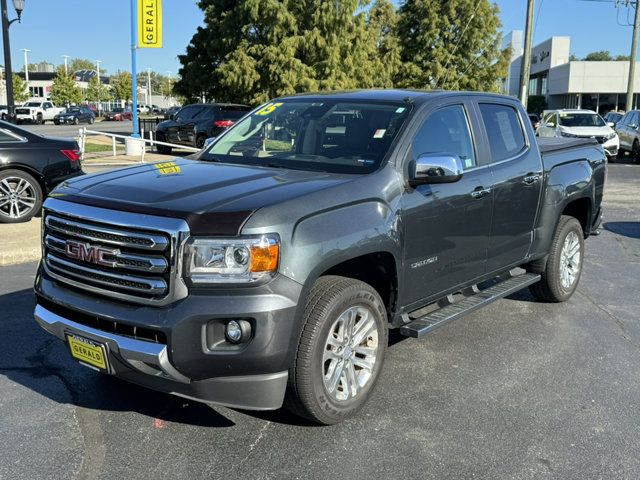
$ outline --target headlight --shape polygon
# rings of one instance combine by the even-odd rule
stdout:
[[[274,274],[277,269],[279,260],[279,239],[271,234],[257,237],[235,238],[226,239],[214,238],[193,238],[186,244],[185,255],[185,263],[186,275],[195,284],[249,283],[258,281]]]
[[[561,131],[560,133],[562,137],[577,138],[578,138],[581,136],[573,134],[565,131]]]
[[[616,137],[616,133],[614,132],[610,132],[612,133],[607,134],[605,137],[606,140],[610,140]]]

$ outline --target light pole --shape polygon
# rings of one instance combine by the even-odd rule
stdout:
[[[148,85],[147,83],[148,89],[148,99],[147,104],[151,110],[152,99],[151,94],[152,96],[151,79],[151,70],[153,70],[149,67],[145,70],[147,70],[147,75]]]
[[[8,15],[7,0],[0,0],[0,6],[2,18],[2,30],[4,47],[5,77],[7,96],[7,120],[13,123],[15,120],[15,107],[13,87],[13,83],[10,48],[9,29],[10,25],[16,21],[20,22],[22,13],[25,5],[25,0],[13,0],[13,4],[17,14],[17,18],[10,21]]]
[[[25,48],[20,50],[24,52],[24,62],[25,76],[25,80],[28,85],[29,80],[28,61],[28,54],[31,50]]]
[[[62,55],[62,56],[64,59],[65,76],[66,75],[68,75],[68,61],[69,55]]]

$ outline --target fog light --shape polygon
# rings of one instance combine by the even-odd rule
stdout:
[[[249,322],[245,320],[231,320],[226,324],[225,335],[229,342],[237,344],[248,340],[251,335],[251,326]]]

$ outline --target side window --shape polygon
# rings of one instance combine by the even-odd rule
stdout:
[[[413,158],[416,159],[422,155],[433,153],[445,153],[460,157],[465,170],[476,166],[476,162],[472,140],[464,107],[460,105],[455,105],[442,108],[432,113],[424,122],[414,138],[412,145]]]
[[[187,121],[188,120],[192,117],[193,113],[193,107],[189,106],[185,107],[179,111],[176,115],[175,120],[179,122]]]
[[[517,155],[525,148],[526,142],[518,114],[515,108],[506,105],[496,104],[480,104],[479,106],[487,134],[491,152],[491,159],[492,163],[507,159]]]
[[[628,124],[638,126],[639,123],[638,122],[639,118],[638,113],[637,111],[633,111],[629,113],[631,114],[630,115],[628,120]]]
[[[216,116],[216,111],[215,107],[208,106],[198,109],[197,113],[192,117],[197,120],[206,119],[214,119]]]

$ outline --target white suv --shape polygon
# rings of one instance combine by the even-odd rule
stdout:
[[[545,112],[542,122],[536,131],[536,135],[540,137],[594,138],[602,145],[607,156],[611,160],[615,160],[620,146],[618,135],[596,112],[589,110],[575,110],[563,109],[561,110],[554,110]]]

